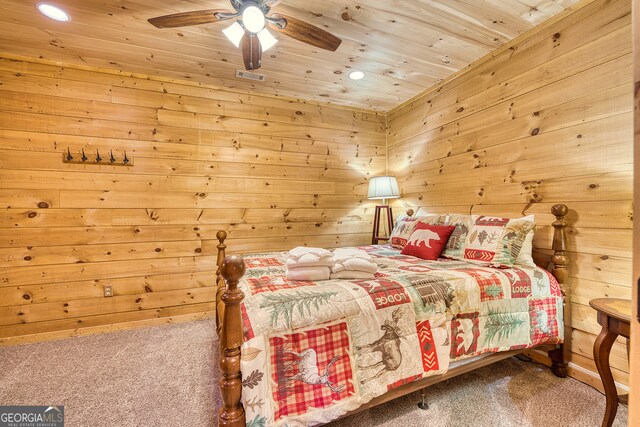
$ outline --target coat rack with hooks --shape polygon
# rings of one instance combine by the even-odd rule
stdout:
[[[67,151],[63,153],[63,163],[82,164],[99,165],[122,166],[133,166],[133,158],[128,157],[126,151],[124,151],[122,156],[118,157],[114,156],[113,150],[109,150],[109,155],[105,158],[101,156],[99,149],[95,149],[95,153],[86,154],[83,148],[80,153],[74,154],[71,153],[70,148],[67,148]]]

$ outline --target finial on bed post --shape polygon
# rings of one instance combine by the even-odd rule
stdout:
[[[564,219],[568,212],[567,206],[563,204],[557,204],[552,207],[552,214],[557,218],[553,223],[554,230],[553,243],[552,247],[554,254],[552,258],[552,262],[554,266],[553,274],[561,285],[565,285],[567,280],[567,269],[568,259],[566,255],[566,247],[567,247],[565,230],[566,226]]]
[[[414,211],[413,209],[409,209],[406,211],[406,215],[410,217],[414,215]]]
[[[221,299],[222,295],[225,289],[225,284],[221,274],[221,268],[226,255],[225,251],[227,246],[224,243],[227,237],[227,233],[223,230],[219,230],[216,235],[216,237],[219,242],[217,246],[218,251],[217,260],[216,283],[216,299],[215,303],[216,311],[216,330],[219,336],[222,322],[223,310],[218,308],[222,306]]]
[[[241,402],[242,382],[240,360],[241,362],[241,346],[243,342],[243,326],[240,305],[244,298],[244,294],[238,287],[238,283],[245,272],[245,263],[241,256],[233,255],[225,258],[221,267],[221,274],[226,283],[226,289],[222,297],[225,308],[220,340],[221,351],[220,360],[220,366],[222,373],[222,377],[220,381],[220,387],[223,403],[218,415],[219,427],[243,427],[247,424],[244,409]]]
[[[553,254],[552,258],[553,268],[552,273],[559,283],[564,299],[563,305],[564,323],[564,343],[556,349],[549,352],[549,356],[552,361],[552,370],[555,375],[561,377],[567,377],[568,360],[570,360],[571,350],[571,335],[572,329],[570,325],[570,296],[568,292],[567,283],[568,272],[567,267],[569,261],[566,253],[567,249],[566,228],[565,217],[569,211],[567,206],[563,204],[557,204],[552,207],[551,212],[557,219],[551,224],[554,228],[553,242],[552,244]]]
[[[227,237],[227,233],[223,230],[217,231],[216,237],[219,242],[217,246],[218,252],[217,259],[217,263],[216,282],[219,282],[221,278],[221,269],[225,256],[226,244],[224,243]]]

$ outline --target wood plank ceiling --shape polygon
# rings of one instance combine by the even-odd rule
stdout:
[[[156,29],[145,21],[149,18],[165,14],[212,8],[231,8],[227,0],[57,0],[53,2],[68,11],[72,17],[71,23],[59,23],[43,17],[35,9],[36,0],[0,0],[0,52],[158,76],[303,99],[321,101],[369,109],[386,111],[417,94],[579,0],[568,0],[285,0],[273,10],[290,15],[326,29],[344,40],[337,52],[323,51],[280,35],[278,44],[264,55],[262,72],[268,77],[263,83],[234,78],[236,69],[243,69],[241,53],[221,34],[228,22],[176,29]],[[348,73],[355,69],[365,71],[366,79],[359,81],[349,80]]]

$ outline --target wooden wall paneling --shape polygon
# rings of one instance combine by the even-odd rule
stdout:
[[[632,303],[631,334],[632,338],[630,351],[631,367],[629,418],[629,426],[640,425],[640,339],[640,295],[640,218],[634,218],[633,263],[632,273],[627,276],[632,286]],[[640,5],[634,0],[632,7],[633,21],[632,32],[634,64],[633,68],[634,94],[634,173],[635,183],[640,182]],[[640,192],[636,189],[633,200],[633,205],[637,211],[640,206]]]
[[[620,81],[624,76],[618,71],[613,71],[606,82],[601,78],[603,85],[598,86],[598,91],[578,95],[572,94],[562,98],[549,99],[548,104],[544,106],[545,94],[538,97],[531,95],[506,102],[497,107],[492,107],[479,114],[461,119],[423,134],[412,137],[404,143],[395,146],[389,161],[399,166],[410,165],[414,153],[424,153],[425,160],[442,158],[467,153],[471,151],[486,149],[501,143],[530,137],[534,132],[538,137],[550,132],[556,132],[578,124],[594,123],[590,126],[597,126],[597,121],[616,115],[630,113],[629,104],[629,84],[615,85],[617,76]],[[567,84],[583,84],[578,82],[569,81],[550,87],[563,94],[568,90],[561,88]],[[606,70],[594,70],[598,72],[607,73],[617,67],[616,63],[610,63]],[[433,142],[427,149],[420,146],[421,140]],[[591,72],[581,81],[588,81],[595,73]],[[510,112],[503,115],[499,110]],[[501,116],[504,120],[495,120]]]
[[[386,169],[385,115],[369,111],[330,106],[171,82],[30,62],[1,59],[0,64],[0,93],[4,101],[0,107],[0,345],[114,329],[113,322],[129,326],[195,319],[209,314],[213,308],[216,246],[215,234],[220,228],[228,230],[233,251],[283,250],[302,243],[327,247],[366,244],[371,226],[371,204],[366,198],[367,178]],[[62,155],[68,148],[75,154],[84,149],[89,157],[98,149],[105,158],[111,149],[117,156],[126,153],[137,160],[134,167],[124,169],[105,165],[63,164]],[[103,297],[104,285],[112,286],[114,297]]]
[[[456,92],[468,93],[470,96],[483,91],[499,82],[530,69],[544,62],[549,55],[566,53],[585,42],[592,41],[602,34],[599,29],[607,24],[629,14],[624,7],[609,9],[607,4],[596,1],[583,1],[559,15],[542,23],[522,36],[507,43],[436,85],[389,111],[390,122],[397,120],[400,116],[419,107],[425,108],[425,105],[451,105],[457,102]],[[577,34],[572,43],[567,40],[572,31]],[[564,35],[562,43],[557,43],[556,34]],[[616,0],[623,3],[628,0]],[[552,27],[555,32],[550,32]]]
[[[127,260],[134,256],[139,259],[162,258],[176,258],[196,255],[202,252],[200,241],[189,241],[179,242],[156,242],[133,244],[122,244],[79,246],[61,246],[8,248],[0,249],[0,263],[6,267],[66,264],[122,260]]]
[[[5,131],[1,133],[4,138],[0,147],[7,150],[53,151],[61,147],[67,147],[76,154],[83,148],[87,150],[94,147],[107,147],[121,155],[123,151],[135,154],[137,158],[154,158],[175,159],[186,158],[196,160],[213,160],[213,150],[219,147],[233,149],[242,153],[250,152],[253,156],[268,149],[285,154],[292,153],[292,156],[301,153],[311,155],[310,159],[320,159],[327,158],[327,163],[332,163],[328,156],[346,156],[361,157],[369,159],[383,155],[385,146],[365,145],[344,146],[339,144],[320,141],[313,141],[250,135],[226,134],[217,135],[213,138],[201,141],[202,147],[194,144],[178,143],[165,143],[161,145],[149,141],[110,139],[103,138],[90,141],[83,137],[64,135],[57,135],[55,140],[46,139],[43,135],[35,132]],[[29,142],[28,146],[24,145],[25,140]],[[101,167],[100,172],[107,169]],[[154,169],[147,172],[153,173]]]
[[[140,295],[120,296],[114,296],[109,298],[87,299],[76,301],[44,303],[26,305],[14,307],[0,307],[0,321],[3,325],[8,324],[31,323],[68,318],[125,312],[130,311],[155,309],[170,306],[194,304],[210,301],[215,291],[210,286],[205,288],[172,290],[161,292],[146,292]]]
[[[206,271],[199,272],[153,275],[119,278],[98,279],[83,281],[63,282],[34,285],[25,285],[0,287],[0,306],[16,306],[36,304],[44,302],[54,302],[67,301],[70,295],[76,300],[93,298],[97,299],[103,297],[103,284],[108,284],[112,286],[114,296],[118,296],[142,294],[146,292],[161,292],[170,290],[185,289],[210,286],[210,272]]]
[[[538,224],[534,244],[536,258],[548,259],[551,247],[550,206],[560,201],[569,205],[568,226],[569,284],[572,292],[573,364],[593,371],[592,345],[599,328],[594,311],[588,305],[589,299],[606,296],[628,298],[631,293],[630,283],[633,210],[631,204],[633,194],[630,1],[595,0],[535,33],[517,38],[508,46],[481,60],[466,72],[450,79],[389,113],[388,163],[390,172],[399,178],[404,197],[395,204],[438,213],[454,212],[512,216],[535,214]],[[628,363],[623,342],[616,344],[613,364],[619,381],[628,385]],[[580,376],[590,382],[596,377]]]
[[[612,37],[603,37],[580,49],[576,49],[555,57],[539,69],[525,71],[506,82],[488,88],[486,96],[482,96],[483,92],[444,106],[440,110],[433,108],[433,103],[429,104],[429,115],[427,121],[410,124],[401,122],[396,124],[392,121],[390,125],[390,132],[396,134],[397,140],[402,140],[404,135],[415,135],[417,126],[428,129],[432,129],[455,120],[463,118],[500,103],[506,99],[524,95],[543,86],[566,79],[578,79],[588,74],[580,75],[579,73],[619,58],[630,53],[628,42],[628,17],[627,26],[616,30]],[[592,49],[606,49],[608,53],[600,57],[594,57],[590,53]],[[566,62],[571,63],[567,67],[557,65]],[[512,107],[515,102],[511,101],[508,106]],[[405,115],[403,121],[410,119]],[[450,108],[454,104],[456,108]]]
[[[29,343],[45,340],[72,337],[95,333],[118,331],[135,327],[150,326],[203,319],[215,316],[215,302],[164,307],[148,310],[141,310],[119,313],[55,320],[46,322],[28,323],[23,323],[16,325],[0,326],[0,345],[9,345]]]
[[[364,221],[373,219],[371,210],[367,208],[355,209],[339,209],[333,208],[320,210],[311,208],[307,209],[302,208],[298,209],[117,209],[112,221],[114,225],[155,224],[190,224],[194,223],[203,224],[224,224],[226,218],[236,218],[235,224],[241,223],[245,224],[266,223],[288,223],[321,221],[326,222],[353,221]]]
[[[0,286],[14,286],[53,283],[61,283],[70,281],[89,280],[97,280],[141,276],[148,274],[152,271],[156,274],[172,274],[178,272],[194,272],[215,270],[215,261],[211,261],[209,256],[195,256],[191,257],[157,259],[148,259],[87,263],[46,265],[38,266],[4,267],[0,270]]]
[[[295,101],[273,96],[264,96],[251,92],[244,92],[228,88],[213,88],[184,80],[176,81],[152,79],[142,79],[126,73],[115,73],[105,70],[98,75],[92,70],[85,70],[72,67],[61,67],[40,62],[36,63],[4,58],[0,58],[0,69],[9,76],[18,74],[23,77],[35,76],[44,77],[44,81],[53,82],[46,78],[63,79],[61,84],[65,85],[69,82],[77,82],[81,85],[89,84],[100,94],[103,90],[96,84],[109,86],[109,100],[114,103],[141,107],[164,108],[172,110],[210,113],[224,113],[237,112],[238,117],[251,118],[261,120],[270,119],[273,112],[290,111],[291,120],[304,123],[308,120],[317,126],[321,124],[330,128],[358,130],[364,127],[374,128],[375,124],[385,124],[385,115],[361,109],[324,105],[299,99]],[[17,82],[30,93],[55,95],[61,93],[60,86],[48,85],[43,88],[35,88],[24,85],[24,79]],[[350,122],[348,128],[342,125]],[[277,114],[274,121],[278,121]]]
[[[136,157],[135,172],[140,172],[144,175],[164,175],[173,176],[177,175],[243,178],[247,176],[262,178],[282,179],[293,178],[297,180],[344,182],[365,183],[369,176],[373,176],[380,171],[374,169],[370,170],[359,170],[355,168],[342,169],[317,166],[298,166],[248,163],[235,163],[230,168],[227,162],[216,162],[174,158],[166,158]],[[127,177],[134,174],[131,168],[119,168],[107,165],[83,165],[62,163],[62,150],[60,146],[59,152],[22,152],[14,150],[0,150],[0,165],[3,169],[26,170],[54,170],[96,172],[106,172],[111,173],[123,169],[122,176]],[[28,154],[30,161],[24,161]]]

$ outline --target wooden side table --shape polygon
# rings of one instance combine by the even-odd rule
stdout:
[[[603,327],[594,344],[594,359],[604,387],[606,396],[606,408],[604,418],[602,423],[602,427],[611,427],[616,415],[618,406],[620,400],[618,396],[617,391],[611,370],[609,360],[611,348],[619,335],[627,338],[627,349],[629,348],[631,307],[631,300],[607,298],[600,298],[589,301],[590,306],[596,310],[598,323]]]

